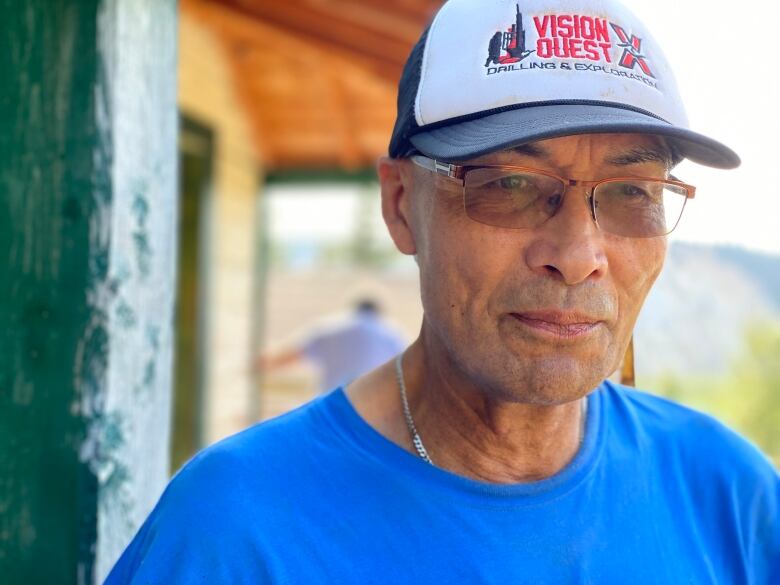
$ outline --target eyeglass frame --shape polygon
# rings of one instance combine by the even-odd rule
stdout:
[[[538,174],[559,180],[564,186],[563,197],[568,187],[577,186],[583,186],[587,188],[588,198],[592,219],[598,228],[599,224],[596,214],[596,203],[594,195],[596,189],[600,184],[633,181],[651,181],[671,184],[684,189],[686,201],[674,226],[667,233],[651,236],[624,236],[636,238],[662,237],[668,235],[674,231],[678,225],[688,199],[695,198],[696,187],[683,182],[672,176],[666,179],[632,176],[620,176],[597,180],[582,180],[563,177],[547,171],[530,167],[511,165],[459,165],[436,160],[416,152],[408,157],[416,165],[460,184],[463,188],[463,197],[464,213],[473,221],[494,227],[502,227],[506,229],[534,229],[529,227],[516,227],[496,226],[472,218],[465,209],[465,176],[469,171],[477,169],[490,169],[513,170]]]

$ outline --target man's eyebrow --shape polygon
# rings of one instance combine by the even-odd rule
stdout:
[[[523,144],[512,148],[511,151],[516,154],[537,158],[550,158],[550,152],[543,147],[532,143],[527,144]]]
[[[618,166],[625,166],[650,162],[659,162],[663,164],[667,170],[671,170],[675,164],[672,154],[665,150],[655,148],[643,147],[636,147],[607,159],[607,163]]]

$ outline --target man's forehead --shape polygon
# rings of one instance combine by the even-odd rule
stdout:
[[[589,157],[594,164],[609,166],[627,166],[648,163],[657,163],[670,170],[678,162],[673,150],[663,138],[654,135],[636,134],[587,134],[535,141],[487,154],[469,161],[464,164],[510,164],[522,162],[537,161],[552,165],[569,165],[573,158]]]

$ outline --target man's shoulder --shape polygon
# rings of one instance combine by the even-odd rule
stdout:
[[[636,447],[630,454],[636,455],[643,474],[650,481],[656,481],[666,507],[676,500],[678,504],[670,506],[674,513],[696,522],[701,534],[718,535],[714,542],[735,554],[738,550],[756,575],[776,575],[780,568],[777,555],[780,545],[778,522],[780,515],[780,477],[771,462],[753,443],[712,416],[664,398],[641,391],[613,385],[609,390],[615,419],[631,421],[626,424],[633,432],[623,434],[622,439],[634,437]]]
[[[645,391],[610,383],[606,385],[614,412],[618,414],[624,424],[631,425],[633,434],[638,434],[651,443],[656,454],[666,454],[686,462],[690,471],[701,469],[711,473],[718,470],[727,476],[752,477],[754,481],[777,483],[777,472],[768,459],[755,444],[713,416],[669,399]]]
[[[272,499],[282,492],[296,488],[294,477],[317,470],[317,457],[324,451],[332,451],[338,444],[338,431],[330,422],[327,412],[327,403],[337,398],[332,393],[318,398],[292,411],[250,427],[201,450],[178,471],[170,482],[157,508],[176,508],[184,510],[200,507],[200,501],[207,493],[210,507],[223,513],[222,520],[228,520],[234,512],[240,513],[242,501],[266,497]]]
[[[197,551],[219,535],[239,539],[263,518],[267,521],[274,507],[281,508],[281,503],[287,501],[291,505],[305,496],[311,474],[317,469],[318,452],[322,452],[321,443],[329,441],[332,449],[338,432],[328,423],[327,401],[338,397],[332,394],[323,396],[279,417],[251,426],[200,451],[175,474],[123,559],[123,563],[132,563],[136,555],[140,558],[153,542],[159,550],[190,548]]]
[[[231,475],[248,473],[253,476],[257,475],[258,468],[267,471],[286,461],[294,460],[311,450],[313,444],[335,435],[327,412],[338,390],[329,394],[321,396],[295,409],[281,415],[251,426],[233,435],[227,437],[202,450],[185,465],[180,474],[194,475],[209,474],[215,471],[232,471]]]
[[[317,445],[338,434],[329,427],[324,403],[334,396],[323,396],[289,413],[246,429],[199,452],[176,473],[150,515],[114,569],[107,583],[137,582],[207,582],[229,582],[264,581],[256,575],[259,561],[247,557],[240,543],[257,542],[259,527],[281,531],[296,504],[311,494],[305,490],[312,483],[305,480],[316,470]],[[245,580],[248,570],[254,576]]]

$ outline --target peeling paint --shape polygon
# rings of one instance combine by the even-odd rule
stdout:
[[[133,233],[138,269],[142,277],[149,277],[153,251],[151,245],[147,222],[149,214],[149,203],[147,199],[147,189],[146,185],[142,180],[132,187],[133,195],[132,211],[136,222],[136,229]]]
[[[125,444],[125,431],[123,427],[123,416],[117,412],[95,415],[92,420],[86,436],[81,445],[79,453],[80,460],[87,464],[98,480],[100,486],[105,486],[111,483],[120,484],[128,477],[127,467],[116,458],[116,451]],[[101,489],[101,498],[104,493]]]
[[[124,300],[120,300],[115,310],[118,324],[124,329],[131,329],[137,325],[138,321],[136,314],[132,307]]]
[[[151,352],[150,356],[146,363],[144,370],[142,385],[144,389],[152,389],[156,379],[156,373],[157,367],[156,362],[156,358],[159,347],[159,327],[150,325],[147,329],[147,334],[148,346]]]
[[[144,231],[138,231],[133,234],[133,238],[136,249],[136,257],[140,274],[144,277],[149,277],[150,269],[152,251],[148,236]]]
[[[117,30],[106,29],[100,43],[106,44],[107,64],[111,79],[110,102],[114,112],[122,112],[112,118],[114,211],[110,255],[110,276],[117,284],[116,294],[111,301],[109,362],[106,413],[119,413],[121,418],[104,418],[101,439],[108,444],[99,452],[100,506],[95,572],[98,581],[103,578],[158,498],[167,481],[168,450],[160,447],[167,444],[170,419],[173,305],[176,258],[177,203],[176,14],[176,4],[170,0],[138,0],[132,3],[106,0],[102,19],[118,24]]]

